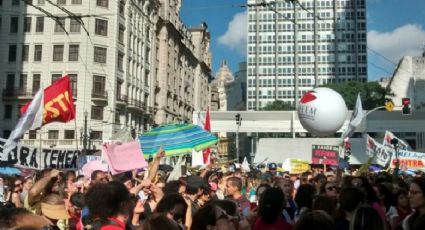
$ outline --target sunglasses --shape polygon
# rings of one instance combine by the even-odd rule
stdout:
[[[337,187],[335,186],[332,186],[325,188],[330,191],[335,190],[336,190]]]

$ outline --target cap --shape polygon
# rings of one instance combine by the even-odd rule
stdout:
[[[268,166],[269,170],[276,170],[277,168],[277,164],[275,163],[269,163]]]

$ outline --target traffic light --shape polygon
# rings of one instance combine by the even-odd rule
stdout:
[[[241,120],[242,120],[240,115],[238,112],[235,116],[236,123],[237,125],[241,125]]]
[[[386,111],[391,112],[393,111],[394,107],[395,106],[393,101],[391,100],[393,99],[385,99],[385,107]]]
[[[411,111],[410,98],[402,98],[402,114],[405,115],[410,115],[411,113]]]

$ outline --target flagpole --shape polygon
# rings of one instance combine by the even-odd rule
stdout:
[[[40,152],[39,150],[39,155],[40,169],[42,169],[42,127],[40,127],[39,132],[39,146]]]

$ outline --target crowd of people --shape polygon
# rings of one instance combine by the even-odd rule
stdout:
[[[172,230],[186,229],[197,230],[243,230],[247,229],[260,230],[274,229],[291,230],[371,230],[425,230],[425,178],[423,174],[394,176],[386,172],[357,175],[341,174],[331,170],[326,172],[315,170],[296,175],[276,172],[277,164],[271,163],[266,168],[267,172],[254,169],[247,173],[239,169],[229,170],[218,169],[211,165],[191,175],[184,175],[175,180],[168,179],[169,173],[158,169],[163,153],[159,153],[145,171],[137,170],[116,175],[98,170],[93,171],[89,179],[72,171],[61,172],[55,169],[42,170],[32,177],[0,176],[0,187],[4,189],[0,196],[2,203],[0,210],[0,229],[19,229],[23,230],[42,229],[90,229],[113,230],[134,229],[159,230],[163,229]]]

